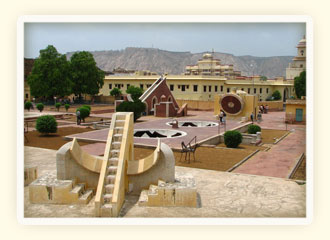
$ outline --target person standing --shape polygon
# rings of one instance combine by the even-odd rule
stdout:
[[[250,120],[253,122],[254,122],[254,118],[253,111],[250,116]]]
[[[81,121],[81,117],[79,109],[76,113],[77,121],[77,125],[80,125]]]
[[[223,121],[224,114],[223,110],[220,110],[219,119],[221,125]]]

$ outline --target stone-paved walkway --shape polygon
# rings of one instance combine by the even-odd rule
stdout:
[[[259,124],[262,128],[279,129],[283,130],[287,129],[291,131],[287,136],[271,148],[269,151],[265,152],[260,151],[250,159],[236,169],[233,171],[237,173],[242,173],[258,175],[277,177],[283,178],[287,177],[295,163],[297,159],[301,154],[306,152],[306,129],[305,125],[294,125],[290,124],[286,125],[284,121],[285,112],[271,112],[268,114],[263,114],[263,121]]]

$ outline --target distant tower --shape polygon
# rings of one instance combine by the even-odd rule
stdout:
[[[287,67],[286,69],[286,78],[287,80],[291,80],[295,78],[297,75],[298,77],[300,73],[306,69],[306,40],[304,35],[303,37],[299,42],[297,46],[297,55],[293,58],[293,62],[289,63],[288,69]]]

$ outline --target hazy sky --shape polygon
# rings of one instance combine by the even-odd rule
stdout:
[[[194,53],[210,51],[229,53],[239,56],[243,55],[264,56],[281,56],[296,55],[296,45],[305,33],[306,27],[304,23],[172,23],[174,24],[166,23],[25,23],[25,44],[24,56],[28,58],[34,58],[39,56],[39,50],[47,47],[47,45],[53,45],[62,54],[72,51],[119,50],[129,47],[152,47],[170,51],[188,51]]]

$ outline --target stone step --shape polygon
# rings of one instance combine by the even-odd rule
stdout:
[[[102,205],[101,208],[101,217],[112,217],[112,206],[113,208],[112,204],[107,203],[107,204]]]
[[[113,157],[118,158],[119,156],[119,154],[120,150],[118,149],[114,149],[110,151],[111,157],[111,158],[115,158]]]
[[[86,204],[92,199],[93,195],[93,190],[91,189],[89,189],[85,191],[83,195],[80,196],[78,202],[84,204]]]
[[[69,192],[76,194],[78,194],[80,196],[85,190],[85,184],[81,183],[78,184],[74,186],[74,188]]]
[[[122,134],[123,133],[123,129],[125,128],[121,127],[114,127],[114,133],[117,134]]]
[[[138,201],[138,205],[141,206],[147,206],[148,200],[148,190],[142,190]]]
[[[112,166],[117,166],[118,164],[118,159],[119,161],[118,157],[113,157],[109,159],[109,165]]]
[[[125,122],[125,120],[116,120],[115,125],[116,127],[120,127],[124,126]]]
[[[114,184],[116,175],[109,175],[107,176],[106,177],[106,184]]]
[[[105,186],[105,192],[108,193],[113,193],[114,185],[115,184],[108,184],[106,185]]]
[[[112,148],[115,149],[120,149],[120,147],[122,143],[123,142],[118,141],[114,141],[113,143],[112,141]]]
[[[106,194],[102,197],[104,197],[104,203],[111,203],[112,199],[112,194],[106,193],[108,194]]]
[[[114,175],[116,174],[117,170],[117,166],[109,166],[107,169],[107,175],[111,174]]]
[[[119,141],[121,141],[123,134],[114,134],[113,136],[114,140]]]
[[[149,186],[148,195],[157,195],[158,193],[158,186],[154,185],[151,185]]]

